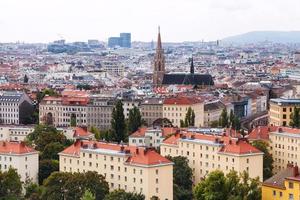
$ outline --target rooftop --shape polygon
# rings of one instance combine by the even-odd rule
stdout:
[[[171,164],[172,164],[172,162],[162,156],[154,150],[153,149],[137,147],[125,145],[110,143],[94,141],[81,140],[77,140],[74,144],[68,147],[63,151],[59,154],[69,154],[75,156],[79,156],[80,151],[85,151],[83,150],[92,151],[96,153],[112,154],[119,155],[123,155],[128,157],[126,161],[127,164],[148,165]]]
[[[14,142],[0,141],[0,154],[18,154],[35,153],[33,152],[38,153],[37,151],[30,147],[26,146],[24,142]]]

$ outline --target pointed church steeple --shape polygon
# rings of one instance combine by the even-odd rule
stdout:
[[[164,51],[162,47],[161,36],[160,31],[160,27],[158,27],[158,37],[157,42],[156,51],[154,59],[154,63],[153,80],[153,84],[154,86],[158,86],[162,85],[163,79],[165,72],[165,64]]]
[[[190,73],[193,74],[194,74],[194,68],[193,57],[192,55],[191,60]]]

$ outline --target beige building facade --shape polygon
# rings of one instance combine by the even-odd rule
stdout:
[[[77,140],[73,145],[65,149],[63,152],[59,153],[60,167],[60,171],[67,172],[78,172],[95,171],[104,176],[109,184],[110,190],[121,189],[130,192],[135,192],[145,194],[146,200],[150,200],[151,196],[156,196],[164,200],[173,200],[173,163],[160,155],[153,150],[145,148],[141,148],[102,142],[90,141],[81,141]]]
[[[10,168],[16,169],[21,178],[21,181],[24,182],[27,180],[30,180],[36,183],[38,182],[39,160],[39,153],[33,149],[25,145],[25,143],[21,142],[14,142],[0,141],[0,171],[6,171]]]
[[[233,170],[234,170],[240,173],[244,171],[248,172],[250,177],[253,178],[259,177],[262,182],[263,174],[263,153],[256,149],[245,140],[235,138],[231,138],[227,136],[219,136],[188,132],[182,132],[172,136],[164,141],[161,145],[161,154],[164,156],[170,155],[171,156],[183,156],[189,159],[189,165],[193,171],[193,180],[195,185],[210,172],[216,170],[221,170],[226,174]]]
[[[269,118],[269,124],[275,126],[289,126],[291,119],[290,117],[293,112],[295,107],[300,108],[300,99],[292,99],[279,98],[275,99],[271,99],[270,101]]]
[[[200,127],[204,125],[204,104],[201,100],[194,97],[190,97],[178,96],[178,97],[165,98],[163,105],[163,117],[169,119],[172,123],[175,126],[180,127],[180,121],[185,119],[186,114],[189,108],[189,107],[194,111],[195,115],[195,125],[196,127]]]
[[[28,134],[32,133],[34,130],[34,126],[16,125],[0,125],[0,140],[13,141],[24,141]]]

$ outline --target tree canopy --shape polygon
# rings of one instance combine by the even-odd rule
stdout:
[[[139,109],[135,106],[133,108],[129,110],[128,125],[128,130],[129,134],[130,134],[138,130],[138,128],[142,126],[142,117]]]
[[[229,127],[229,120],[227,112],[227,110],[225,107],[222,111],[221,115],[219,119],[219,124],[222,128]]]
[[[180,122],[180,126],[183,127],[188,127],[195,126],[195,114],[194,110],[190,107],[189,107],[185,116],[184,122],[182,119]]]
[[[264,153],[263,158],[263,179],[265,180],[273,176],[272,169],[273,171],[273,162],[274,162],[273,158],[268,149],[269,145],[269,144],[263,141],[259,140],[252,142],[252,145]]]
[[[104,200],[145,200],[145,196],[142,194],[135,193],[129,192],[124,192],[126,191],[119,189],[121,190],[115,190],[110,193],[109,194],[105,196]]]
[[[119,143],[122,141],[124,142],[127,141],[126,126],[124,113],[123,104],[121,100],[118,100],[112,112],[111,129],[112,129],[111,132],[112,140]]]
[[[300,128],[300,108],[294,107],[294,111],[292,112],[291,117],[290,115],[291,120],[289,125],[293,127]]]
[[[198,183],[194,189],[194,198],[197,200],[256,200],[261,199],[261,192],[260,183],[258,178],[254,179],[249,178],[248,172],[244,172],[238,175],[236,171],[232,171],[225,176],[222,171],[217,170],[208,174],[208,175],[202,182]]]
[[[5,200],[7,199],[16,200],[20,198],[22,190],[22,181],[21,183],[20,177],[15,169],[11,168],[9,168],[9,170],[5,172],[1,172],[0,170],[0,200]]]
[[[180,156],[174,157],[167,156],[167,160],[168,159],[175,163],[174,164],[173,171],[173,184],[174,196],[174,200],[179,200],[192,199],[192,183],[193,185],[192,177],[193,173],[191,168],[189,167],[188,163],[188,159],[185,157]]]
[[[56,172],[52,173],[45,181],[44,184],[45,190],[42,196],[43,200],[80,200],[84,195],[85,191],[89,190],[95,197],[96,200],[103,200],[106,195],[107,195],[109,191],[109,187],[107,182],[106,182],[104,177],[96,172],[91,172],[89,171],[85,173],[78,173]]]

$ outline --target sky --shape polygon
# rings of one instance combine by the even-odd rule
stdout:
[[[132,41],[147,41],[156,40],[157,34],[157,28],[160,24],[161,33],[163,42],[202,41],[200,40],[208,41],[220,39],[226,37],[251,31],[268,30],[293,31],[300,30],[300,0],[0,0],[0,42],[49,42],[60,39],[64,39],[68,42],[79,41],[86,41],[89,39],[97,39],[106,42],[109,36],[118,36],[120,32],[132,32]]]

